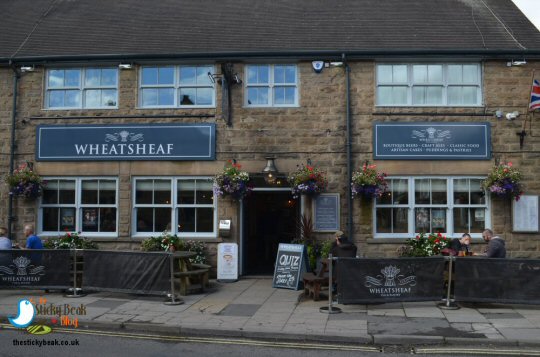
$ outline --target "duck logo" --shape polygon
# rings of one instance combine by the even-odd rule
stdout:
[[[9,322],[16,328],[25,328],[29,326],[32,322],[34,318],[35,314],[35,309],[32,303],[29,300],[23,299],[18,302],[18,313],[16,317],[8,317]]]

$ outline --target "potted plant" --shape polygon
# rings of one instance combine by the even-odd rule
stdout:
[[[408,238],[406,241],[406,245],[399,248],[398,251],[398,255],[402,257],[427,257],[440,254],[442,250],[448,246],[449,240],[444,236],[440,233],[430,233],[426,235],[425,233],[421,233],[414,238]]]
[[[45,183],[39,175],[33,171],[31,167],[26,163],[21,165],[16,169],[15,169],[11,175],[7,175],[5,180],[9,187],[11,195],[32,199],[39,197],[42,193]]]
[[[213,191],[216,196],[230,196],[234,199],[239,200],[245,197],[253,188],[248,183],[250,179],[249,174],[245,171],[241,171],[241,165],[235,162],[237,160],[228,160],[222,172],[216,175],[213,182]]]
[[[289,175],[288,180],[291,185],[293,197],[298,198],[300,194],[309,195],[316,195],[324,191],[328,185],[328,181],[324,172],[313,166],[309,164],[299,166],[296,171],[295,171]]]
[[[517,202],[523,193],[523,188],[521,183],[522,177],[522,173],[517,168],[513,167],[512,163],[510,162],[503,164],[495,165],[492,169],[487,178],[482,183],[483,188],[490,191],[494,195],[501,197],[514,198]]]
[[[194,264],[206,264],[206,246],[204,242],[189,240],[184,240],[175,235],[165,230],[159,237],[150,237],[141,241],[141,250],[146,251],[168,251],[172,252],[177,251],[189,251],[197,253],[194,257],[190,258],[190,262]]]
[[[362,169],[353,173],[351,187],[353,198],[357,196],[362,196],[369,199],[380,197],[387,191],[388,187],[386,179],[386,173],[380,173],[376,171],[376,165],[369,165],[364,162]]]
[[[98,245],[94,242],[82,237],[76,232],[67,232],[62,236],[48,239],[44,244],[44,249],[98,249]]]

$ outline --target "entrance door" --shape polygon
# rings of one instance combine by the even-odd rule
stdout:
[[[285,191],[253,191],[248,198],[244,199],[245,205],[244,209],[245,215],[244,266],[244,273],[250,275],[269,275],[273,274],[275,261],[279,243],[290,243],[296,236],[296,223],[298,219],[299,211],[299,203],[293,199],[290,190]]]

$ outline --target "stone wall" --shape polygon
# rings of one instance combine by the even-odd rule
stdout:
[[[139,109],[138,104],[138,69],[119,71],[119,108],[115,110],[43,110],[44,69],[37,66],[35,72],[23,74],[20,81],[16,135],[16,164],[35,160],[35,129],[38,124],[129,124],[179,122],[188,123],[205,122],[216,123],[217,141],[217,160],[213,162],[35,162],[35,169],[43,176],[86,176],[113,175],[119,177],[119,238],[98,241],[104,247],[115,249],[138,249],[140,240],[131,238],[131,180],[133,176],[152,175],[215,175],[228,159],[235,158],[251,173],[259,173],[265,165],[264,157],[272,153],[276,158],[276,164],[281,172],[290,172],[310,158],[316,166],[327,172],[329,181],[328,192],[340,193],[341,199],[341,228],[346,231],[348,209],[347,204],[346,118],[345,101],[345,70],[338,67],[325,68],[319,75],[313,71],[309,62],[300,62],[299,67],[299,90],[300,106],[295,108],[245,108],[242,85],[232,86],[232,127],[227,126],[221,108],[221,86],[217,85],[216,109]],[[375,61],[359,61],[351,63],[351,100],[353,169],[358,169],[365,160],[372,161],[372,126],[374,121],[441,121],[458,122],[489,121],[492,126],[493,156],[502,161],[511,161],[524,172],[527,194],[540,194],[540,183],[535,179],[540,173],[539,113],[526,115],[533,68],[540,74],[540,62],[532,62],[520,67],[507,67],[505,61],[489,61],[484,63],[483,93],[485,106],[472,108],[414,107],[392,108],[375,106]],[[391,175],[486,175],[495,161],[384,161],[375,162],[379,169]],[[359,254],[367,256],[394,256],[396,249],[404,240],[373,240],[372,203],[355,200],[353,206],[354,240],[359,247]],[[492,219],[494,231],[505,238],[511,255],[516,257],[537,256],[540,248],[537,242],[537,234],[511,233],[511,203],[503,200],[492,200]],[[13,74],[10,69],[0,68],[0,107],[1,171],[7,173],[9,165],[9,145]],[[37,217],[37,203],[16,199],[14,207],[15,222],[13,227],[16,239],[22,240],[22,226],[27,222],[35,222]],[[238,205],[227,199],[219,199],[218,219],[232,218],[232,236],[227,241],[238,241]],[[7,187],[0,191],[0,223],[7,224]],[[518,111],[522,114],[515,120],[497,119],[493,114],[495,110]],[[211,118],[151,118],[152,115],[179,115],[211,114]],[[517,134],[524,124],[527,135],[521,150]],[[244,65],[235,63],[235,71],[244,77]],[[134,115],[138,118],[105,118],[106,116]],[[320,233],[318,239],[330,238],[331,234]],[[68,116],[87,117],[72,120]]]

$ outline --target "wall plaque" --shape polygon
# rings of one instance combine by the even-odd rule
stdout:
[[[41,125],[37,127],[36,138],[36,161],[98,161],[153,160],[215,160],[215,123],[202,124],[157,124],[135,125]]]
[[[491,156],[491,128],[489,122],[465,123],[437,122],[394,122],[390,123],[374,123],[373,133],[374,137],[374,160],[489,160]]]
[[[513,210],[512,214],[513,226],[513,232],[539,232],[539,200],[538,196],[528,195],[522,195],[519,201],[513,201]]]
[[[323,193],[313,199],[313,212],[314,230],[322,232],[334,232],[340,230],[340,205],[339,194],[335,193]]]

